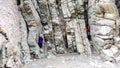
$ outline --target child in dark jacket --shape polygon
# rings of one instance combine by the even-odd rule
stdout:
[[[43,41],[43,37],[41,36],[39,36],[38,43],[39,47],[42,48]]]
[[[90,30],[90,26],[89,25],[86,27],[87,31],[87,36],[90,41],[91,39]]]

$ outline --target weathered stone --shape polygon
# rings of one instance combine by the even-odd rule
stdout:
[[[23,0],[23,4],[22,11],[23,15],[28,27],[27,26],[28,30],[28,44],[30,48],[31,56],[33,52],[34,54],[35,52],[35,54],[37,57],[38,59],[40,57],[39,48],[38,44],[36,43],[39,42],[35,39],[38,39],[39,33],[39,29],[40,31],[39,27],[41,26],[42,27],[40,24],[40,18],[35,8],[34,7],[33,2],[32,4],[31,0],[25,0],[24,2]]]
[[[98,25],[103,26],[108,26],[114,28],[115,28],[115,21],[111,20],[102,19],[98,21],[94,24]]]
[[[16,3],[16,1],[14,0],[8,0],[10,1],[4,0],[6,1],[1,0],[0,3],[1,3],[0,6],[1,10],[0,11],[1,15],[0,13],[0,34],[1,42],[0,46],[2,47],[2,57],[3,61],[2,59],[3,65],[2,63],[2,68],[4,68],[4,65],[8,66],[12,68],[15,68],[17,66],[19,68],[20,68],[22,64],[21,61],[21,55],[20,48],[21,44],[20,46],[21,40],[21,35],[19,25],[20,27],[19,23],[18,10]],[[12,64],[7,64],[8,62]],[[13,57],[12,59],[10,58]],[[15,66],[10,66],[13,65]],[[6,44],[5,42],[6,40]],[[10,60],[12,61],[9,61]]]
[[[21,51],[21,57],[24,57],[22,58],[23,60],[21,61],[25,62],[29,61],[30,57],[30,52],[28,44],[27,40],[28,42],[27,36],[28,38],[27,31],[27,27],[26,22],[25,22],[23,17],[21,13],[19,11],[19,18],[20,16],[19,23],[20,21],[20,26],[21,38],[22,36],[21,41],[21,47],[20,45]]]
[[[97,5],[96,10],[97,15],[98,14],[102,14],[103,19],[104,18],[116,20],[119,18],[118,13],[118,11],[116,11],[116,7],[114,3],[112,2],[108,2],[110,1],[112,0],[110,0],[106,2],[104,1],[100,1],[100,2],[95,5]],[[104,13],[103,14],[103,12],[104,12]]]
[[[105,45],[105,41],[101,38],[97,37],[94,37],[95,42],[99,42],[98,43],[94,43],[99,46],[104,46]]]
[[[7,41],[4,36],[5,35],[0,34],[0,50],[1,50],[3,45],[6,43],[7,43]]]
[[[115,53],[119,52],[118,51],[118,48],[115,46],[113,46],[109,49],[107,49],[103,50],[104,54],[110,57],[113,57]]]
[[[30,57],[33,58],[41,58],[49,56],[53,54],[63,54],[67,52],[71,53],[73,52],[77,52],[81,54],[84,54],[91,55],[91,49],[94,49],[100,53],[104,57],[108,60],[114,59],[118,61],[120,56],[119,53],[120,43],[119,32],[119,28],[120,24],[119,15],[115,4],[115,0],[89,0],[89,5],[88,7],[88,2],[87,0],[5,0],[1,0],[0,3],[0,32],[0,49],[2,53],[0,57],[1,59],[1,56],[3,60],[1,60],[3,64],[3,68],[5,66],[13,68],[19,68],[21,67],[23,63],[27,63],[29,61]],[[87,26],[90,25],[90,29],[92,40],[93,41],[89,40],[93,43],[93,48],[91,45],[88,40],[87,35],[86,26]],[[44,40],[42,48],[39,48],[38,43],[38,38],[42,33],[43,35],[43,40]],[[119,3],[120,2],[116,3],[119,9]],[[17,7],[16,1],[17,1],[18,5]]]
[[[113,31],[111,27],[105,26],[97,26],[95,27],[99,30],[96,30],[96,34],[99,35],[106,36],[114,34],[113,33]]]
[[[118,46],[119,48],[119,43],[117,43],[117,38],[115,41],[114,36],[115,38],[119,36],[119,24],[117,23],[119,23],[118,19],[119,21],[119,16],[118,11],[115,4],[115,0],[101,0],[97,1],[95,0],[91,0],[93,1],[89,1],[89,8],[90,6],[89,13],[89,20],[91,28],[91,33],[92,39],[94,46],[98,48],[100,50],[98,50],[103,56],[106,60],[112,59],[113,61],[116,57],[113,55],[116,54],[119,52]],[[104,40],[104,42],[101,42],[101,44],[104,44],[104,46],[100,46],[100,43],[101,40]],[[100,38],[101,39],[96,39],[96,38]]]
[[[71,17],[71,14],[67,6],[67,1],[65,1],[65,2],[61,4],[62,12],[63,12],[64,18],[69,17]],[[61,0],[61,2],[62,2],[62,1]]]

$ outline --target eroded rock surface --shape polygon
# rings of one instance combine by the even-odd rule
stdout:
[[[101,54],[102,56],[108,60],[117,60],[115,59],[120,56],[118,54],[119,52],[119,46],[118,48],[119,44],[119,28],[120,20],[118,11],[114,1],[112,0],[98,0],[100,1],[92,0],[94,1],[89,1],[89,6],[91,6],[91,8],[89,10],[89,21],[91,28],[91,33],[93,44],[96,48]]]
[[[31,59],[37,59],[45,57],[49,57],[50,55],[54,55],[61,54],[78,52],[81,56],[81,54],[88,55],[92,55],[92,49],[94,49],[107,60],[113,61],[119,61],[120,55],[120,31],[119,33],[120,24],[119,11],[118,13],[120,2],[119,4],[119,0],[89,0],[89,2],[86,0],[0,0],[0,63],[2,67],[20,68],[23,65],[27,63]],[[42,35],[44,39],[43,48],[39,48],[38,43],[38,39],[39,35]],[[89,26],[90,23],[91,33],[92,41],[87,39],[87,35],[86,26]]]

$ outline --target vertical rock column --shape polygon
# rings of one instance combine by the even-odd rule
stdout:
[[[53,37],[54,35],[53,35],[52,22],[50,20],[51,19],[51,16],[50,16],[50,8],[49,8],[49,2],[47,0],[37,0],[38,6],[39,6],[39,15],[40,15],[41,23],[42,23],[43,27],[42,29],[43,29],[42,33],[44,35],[44,46],[43,49],[44,49],[44,51],[47,51],[47,53],[46,53],[48,55],[50,53],[54,52],[55,53],[54,37]],[[45,49],[45,48],[47,48]],[[47,49],[47,50],[46,50]]]
[[[41,25],[40,24],[40,18],[37,11],[36,12],[36,8],[35,3],[30,0],[23,0],[23,2],[21,3],[23,3],[21,7],[22,14],[27,26],[28,36],[27,38],[28,42],[27,40],[30,50],[30,51],[32,58],[39,58],[40,56],[39,47],[37,41],[38,43],[38,38],[40,30]]]
[[[85,21],[83,20],[84,16],[85,15],[82,15],[84,11],[83,5],[83,1],[81,0],[77,1],[67,0],[61,0],[61,7],[63,15],[64,20],[66,24],[67,42],[68,40],[68,50],[69,48],[71,52],[71,49],[74,49],[71,47],[75,46],[77,47],[77,51],[82,54],[88,54],[90,55],[91,53],[90,46],[89,42],[87,38],[85,26]],[[81,15],[79,14],[80,12],[81,14]]]
[[[20,42],[21,46],[20,45],[21,56],[22,62],[27,63],[30,59],[30,52],[27,40],[28,40],[27,37],[28,37],[27,30],[27,25],[22,15],[21,11],[19,11],[18,15],[19,13],[19,22],[20,26],[18,27],[20,27],[21,37],[21,44]]]
[[[53,32],[54,42],[56,53],[61,54],[65,53],[66,52],[65,45],[62,32],[61,27],[60,28],[61,23],[59,15],[60,15],[58,9],[59,6],[58,5],[56,0],[51,0],[53,1],[49,0],[48,0],[50,12],[51,20],[50,20],[52,23],[52,28]]]
[[[87,38],[85,25],[85,21],[83,20],[84,18],[84,13],[83,15],[84,11],[83,2],[82,0],[78,1],[64,0],[66,1],[62,0],[57,1],[59,0],[47,0],[49,1],[45,0],[44,1],[42,0],[40,1],[38,0],[40,11],[40,16],[42,24],[44,29],[44,33],[46,37],[44,38],[48,41],[45,41],[45,43],[47,42],[50,44],[48,45],[49,44],[45,45],[48,46],[52,44],[53,45],[52,48],[54,50],[58,53],[65,53],[67,49],[68,51],[69,52],[74,52],[76,49],[77,48],[79,53],[83,53],[90,54],[91,50],[90,51],[90,46],[89,42]],[[67,47],[69,48],[66,49],[66,47]],[[77,15],[80,14],[82,15]]]
[[[87,18],[85,14],[88,14],[86,13],[87,9],[87,3],[86,5],[87,1],[86,0],[82,1],[84,0],[77,0],[76,3],[76,9],[78,21],[79,20],[80,20],[79,24],[80,23],[78,27],[80,27],[81,36],[83,45],[84,45],[85,51],[84,49],[84,53],[90,56],[91,54],[92,56],[91,49],[91,45],[87,37],[86,28],[86,23],[88,23],[87,20]],[[86,18],[86,19],[85,20],[85,18]]]
[[[2,61],[3,63],[2,68],[5,67],[16,68],[20,68],[21,66],[21,55],[20,48],[21,44],[20,46],[21,40],[21,35],[19,27],[20,26],[19,23],[18,11],[17,7],[16,0],[0,0],[0,50],[2,51],[2,55],[1,59],[2,57]]]
[[[117,7],[119,14],[120,17],[120,0],[115,0],[115,3]],[[119,25],[119,31],[120,31],[120,23]],[[120,32],[119,32],[119,36],[120,36]]]
[[[62,0],[60,1],[61,6],[59,6],[61,9],[62,10],[62,17],[63,17],[63,20],[65,25],[64,25],[66,30],[66,35],[67,35],[67,42],[68,44],[67,44],[67,50],[68,50],[68,52],[73,52],[74,48],[76,46],[76,42],[75,42],[76,40],[75,40],[75,29],[74,29],[74,25],[76,23],[76,20],[73,20],[73,18],[71,17],[71,13],[69,9],[71,9],[72,13],[75,13],[74,6],[75,6],[74,1],[72,2],[70,1],[69,3],[67,0]],[[70,4],[72,5],[70,6]],[[70,19],[71,18],[71,19]],[[74,23],[73,23],[74,22]]]
[[[119,21],[119,16],[118,11],[116,7],[116,5],[115,5],[113,0],[91,0],[93,1],[89,1],[89,13],[88,11],[89,17],[89,21],[91,29],[91,33],[92,39],[93,44],[97,51],[107,60],[113,60],[117,59],[117,58],[119,55],[119,46],[120,44],[117,43],[120,41],[119,34],[119,29],[118,27],[120,22]]]

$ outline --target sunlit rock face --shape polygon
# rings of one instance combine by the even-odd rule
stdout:
[[[20,4],[21,13],[23,17],[26,24],[27,30],[27,42],[30,49],[30,53],[32,57],[37,58],[41,57],[40,56],[39,47],[37,43],[37,41],[40,31],[41,26],[40,23],[40,18],[37,11],[36,10],[37,6],[36,8],[37,4],[33,4],[37,2],[36,1],[32,2],[31,0],[23,0],[21,6]]]
[[[21,50],[22,44],[21,45],[22,41],[22,36],[23,34],[21,33],[20,22],[19,23],[20,18],[18,17],[19,15],[18,8],[16,4],[16,1],[14,0],[0,0],[0,41],[1,39],[0,43],[0,47],[1,53],[2,65],[0,66],[5,67],[5,66],[7,67],[16,68],[21,66],[23,64],[21,63],[25,61],[20,57],[24,57],[20,54],[22,54],[22,48]],[[27,47],[25,51],[26,51],[26,54],[30,54],[27,52],[29,52],[29,48]],[[30,56],[28,55],[27,55],[28,57]]]
[[[20,11],[26,24],[27,30],[27,42],[30,49],[30,52],[31,56],[37,58],[42,57],[43,52],[44,53],[47,55],[52,54],[50,53],[57,54],[62,54],[67,53],[76,52],[76,51],[82,54],[91,54],[90,44],[87,38],[86,31],[85,23],[86,23],[84,19],[85,14],[84,13],[85,9],[84,5],[84,1],[80,0],[75,1],[69,0],[49,0],[48,1],[42,0],[22,0],[21,3],[20,7],[19,5]],[[37,43],[38,39],[38,37],[41,33],[44,37],[44,41],[43,48],[41,49],[39,48]],[[87,3],[86,0],[85,2]],[[41,52],[41,56],[40,54]]]
[[[91,50],[90,51],[90,46],[89,42],[87,38],[85,25],[84,14],[81,13],[84,13],[84,9],[83,4],[84,1],[80,0],[75,1],[69,0],[50,0],[46,1],[43,0],[39,1],[38,2],[40,11],[39,12],[41,20],[41,22],[43,26],[44,30],[44,33],[45,37],[44,35],[45,41],[46,39],[45,46],[49,47],[48,52],[52,52],[56,54],[63,54],[68,52],[69,53],[73,52],[77,50],[79,53],[84,54],[90,54]]]
[[[5,0],[3,1],[1,0],[0,3],[1,10],[0,11],[1,12],[0,17],[1,22],[0,25],[0,46],[2,62],[3,62],[2,67],[9,67],[14,68],[22,66],[23,64],[28,62],[30,58],[38,58],[42,57],[42,54],[46,54],[46,56],[50,54],[63,54],[68,52],[70,53],[75,51],[76,52],[77,51],[82,54],[89,54],[91,53],[90,46],[89,42],[87,38],[85,24],[85,20],[83,20],[84,16],[84,14],[78,14],[84,12],[83,1],[81,0],[76,1],[68,0],[60,0],[62,1],[54,0],[47,0],[49,1],[41,0]],[[41,49],[39,48],[38,43],[38,38],[41,33],[44,37],[44,41],[43,48]],[[77,11],[76,9],[77,7]]]
[[[120,46],[119,27],[120,23],[119,14],[118,9],[119,11],[119,1],[111,0],[89,0],[89,2],[86,0],[0,0],[0,60],[1,58],[0,63],[2,67],[20,68],[23,65],[27,63],[31,59],[37,59],[50,56],[51,55],[63,54],[68,53],[72,53],[76,52],[80,54],[88,55],[92,55],[93,47],[95,48],[96,52],[101,53],[99,54],[107,60],[112,60],[119,61],[119,50]],[[42,35],[44,40],[43,47],[44,48],[39,48],[38,41],[39,34],[40,35]],[[89,41],[87,37],[87,33],[86,28],[89,24],[91,29],[90,29],[92,40]]]
[[[117,8],[115,4],[115,1],[111,0],[102,0],[98,1],[94,0],[93,1],[89,1],[89,6],[92,5],[90,9],[89,10],[89,21],[91,28],[91,32],[93,44],[98,50],[101,54],[102,56],[108,60],[117,60],[119,59],[115,59],[119,57],[118,52],[119,54],[119,46],[120,44],[118,42],[120,41],[119,38],[120,40],[119,35],[119,27],[120,21],[119,14]]]

